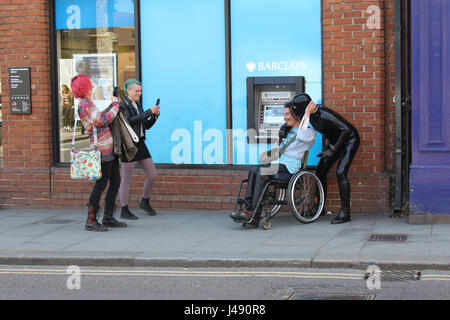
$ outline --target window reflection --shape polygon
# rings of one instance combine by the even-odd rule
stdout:
[[[134,6],[132,0],[114,0],[78,1],[76,6],[64,0],[55,0],[58,67],[58,106],[60,146],[60,162],[69,162],[73,131],[76,118],[77,100],[73,96],[70,86],[71,77],[81,73],[86,74],[92,79],[94,87],[92,99],[99,109],[105,109],[110,103],[114,85],[122,89],[124,83],[127,79],[136,77],[135,54]],[[75,129],[76,149],[88,149],[90,145],[88,136],[79,120]],[[119,93],[123,96],[123,92]]]

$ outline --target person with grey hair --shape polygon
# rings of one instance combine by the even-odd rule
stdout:
[[[151,196],[156,179],[157,173],[156,168],[145,142],[146,136],[144,131],[151,128],[155,123],[160,113],[160,106],[154,106],[144,112],[140,99],[142,94],[142,85],[137,79],[130,79],[125,82],[124,88],[125,96],[120,102],[120,106],[124,111],[124,115],[139,138],[139,142],[135,143],[138,150],[134,158],[130,160],[122,159],[121,167],[122,173],[119,195],[122,209],[121,212],[121,218],[124,219],[136,220],[138,218],[128,209],[129,189],[133,172],[136,162],[140,164],[146,173],[146,179],[144,183],[142,197],[139,208],[143,209],[150,215],[155,215],[156,211],[150,206],[149,200]]]

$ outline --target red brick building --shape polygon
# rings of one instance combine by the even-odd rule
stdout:
[[[51,0],[0,0],[0,55],[2,119],[2,165],[0,169],[0,207],[79,207],[84,209],[93,183],[72,181],[69,174],[69,165],[58,160],[55,154],[58,150],[55,132],[59,130],[55,125],[54,119],[58,94],[55,90],[56,72],[54,39],[55,35],[54,8]],[[352,213],[385,213],[391,211],[394,194],[395,148],[395,67],[394,0],[379,1],[361,0],[321,0],[322,44],[322,75],[323,103],[341,113],[357,127],[361,136],[361,144],[349,173],[352,188],[351,201]],[[246,178],[248,167],[228,165],[189,165],[163,164],[157,165],[159,174],[152,200],[156,207],[168,208],[231,209],[240,179]],[[10,112],[9,67],[31,67],[31,92],[32,114],[14,114]],[[335,170],[329,172],[329,190],[326,208],[336,213],[340,205]],[[132,184],[130,206],[136,208],[145,176],[140,169],[135,171],[135,178]],[[368,11],[370,5],[379,10]]]

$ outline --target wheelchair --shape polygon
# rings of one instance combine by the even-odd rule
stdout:
[[[310,223],[316,220],[320,215],[324,205],[324,192],[323,187],[318,177],[313,173],[306,170],[307,156],[306,152],[302,162],[301,169],[296,173],[292,175],[279,173],[275,174],[265,185],[258,200],[255,212],[261,211],[261,216],[262,227],[265,231],[271,228],[271,220],[279,212],[283,205],[289,205],[291,212],[297,220],[303,223]],[[234,212],[239,212],[235,210],[244,210],[245,202],[241,196],[241,191],[244,184],[248,183],[247,179],[241,181],[237,194],[234,208]],[[250,221],[243,222],[243,226],[252,222],[255,215],[254,213]]]

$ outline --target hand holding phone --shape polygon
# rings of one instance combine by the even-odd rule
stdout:
[[[156,101],[156,102],[155,106],[157,107],[155,111],[154,112],[156,120],[160,114],[159,103],[160,105],[160,99],[159,97]]]
[[[119,93],[119,89],[118,87],[114,87],[113,94],[112,98],[111,96],[111,101],[114,102],[120,102]]]

